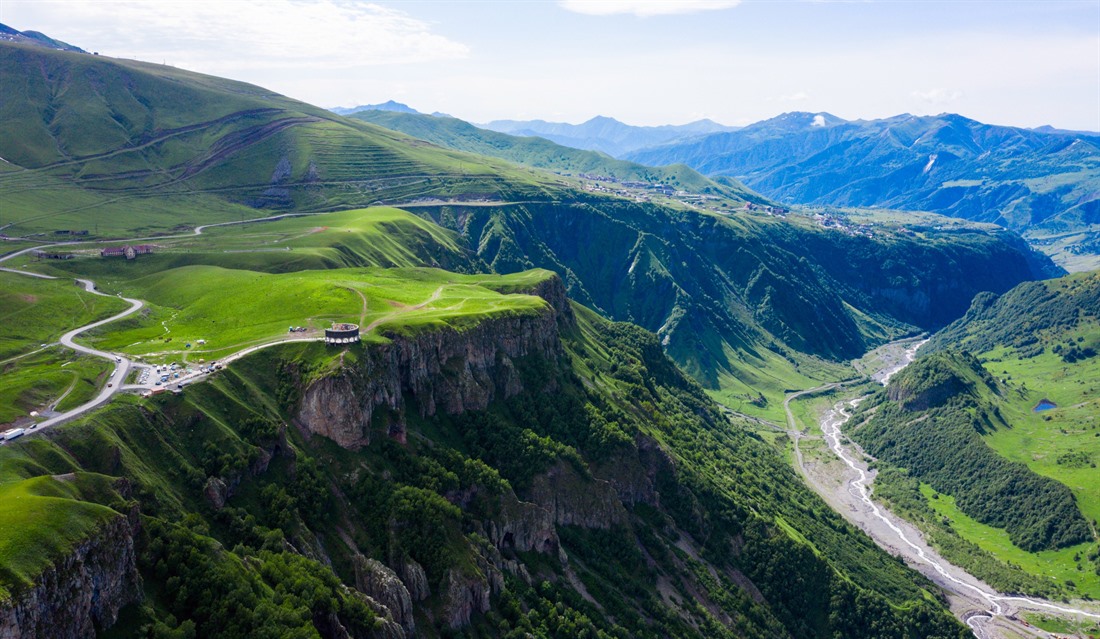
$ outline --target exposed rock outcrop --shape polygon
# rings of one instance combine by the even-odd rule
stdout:
[[[412,599],[405,585],[395,572],[377,560],[357,555],[355,559],[356,588],[386,607],[392,616],[393,620],[398,623],[408,636],[415,636],[416,629]]]
[[[345,448],[356,449],[369,443],[372,424],[377,423],[400,442],[405,440],[405,411],[414,409],[420,416],[429,417],[438,413],[457,414],[470,410],[484,410],[492,400],[509,398],[524,390],[514,360],[529,356],[558,359],[563,351],[558,332],[559,323],[572,321],[572,312],[559,279],[553,277],[539,284],[537,292],[546,296],[549,306],[544,313],[485,320],[466,330],[444,329],[408,337],[392,335],[390,343],[368,347],[358,363],[315,381],[304,390],[296,421],[304,431],[330,438]]]
[[[489,583],[478,576],[466,575],[457,570],[451,569],[444,580],[444,598],[443,620],[448,627],[457,629],[468,625],[473,615],[477,613],[483,613],[489,610],[491,593]]]
[[[228,487],[225,481],[219,477],[209,477],[203,489],[204,496],[208,503],[216,510],[220,510],[224,507],[228,497]]]
[[[496,549],[481,549],[476,556],[476,573],[467,573],[454,568],[448,571],[443,583],[443,621],[448,627],[457,629],[469,625],[473,615],[487,612],[490,608],[491,597],[502,591],[504,586],[504,577],[499,567],[503,565],[503,561]]]
[[[400,576],[411,597],[414,602],[424,601],[431,594],[426,573],[422,566],[414,560],[407,558],[400,564]]]
[[[137,569],[134,545],[134,531],[137,521],[120,515],[104,524],[95,535],[84,541],[38,576],[33,587],[16,594],[10,602],[0,602],[0,639],[49,639],[60,637],[79,639],[96,637],[96,628],[108,628],[114,624],[122,607],[142,597],[141,580]]]
[[[499,515],[486,523],[486,531],[488,538],[496,548],[503,550],[530,551],[551,554],[556,554],[560,544],[551,512],[547,509],[534,503],[518,501],[512,493],[502,496]]]
[[[529,499],[549,511],[556,525],[575,525],[587,528],[608,529],[627,520],[627,513],[614,487],[608,481],[584,478],[568,463],[560,462],[544,473],[535,477],[529,490]]]

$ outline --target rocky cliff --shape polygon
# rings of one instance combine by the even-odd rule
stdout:
[[[444,329],[410,336],[390,335],[389,343],[367,346],[360,360],[310,384],[304,389],[296,420],[303,432],[326,436],[346,448],[355,449],[370,443],[372,424],[376,424],[389,435],[402,442],[405,438],[406,412],[412,410],[424,418],[441,412],[454,415],[470,410],[484,410],[493,400],[512,397],[524,389],[514,361],[531,355],[555,360],[563,354],[558,326],[572,324],[573,317],[561,280],[555,276],[540,282],[532,292],[546,300],[549,306],[539,315],[489,318],[466,330]]]
[[[98,629],[108,628],[114,624],[122,607],[142,597],[141,580],[137,569],[134,536],[137,520],[120,515],[103,526],[96,534],[77,546],[73,551],[50,566],[35,581],[34,586],[18,594],[9,602],[0,602],[0,639],[92,638],[96,636]]]

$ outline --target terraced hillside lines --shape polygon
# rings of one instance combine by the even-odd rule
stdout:
[[[483,129],[454,118],[375,110],[366,110],[355,113],[349,117],[380,125],[447,148],[500,158],[525,165],[574,175],[583,174],[594,174],[604,179],[611,178],[619,182],[638,181],[661,184],[698,194],[720,195],[735,201],[746,200],[767,204],[765,199],[731,181],[731,186],[721,185],[708,179],[686,166],[650,167],[611,158],[601,153],[580,150],[556,144],[546,139],[535,137],[520,137]]]
[[[0,172],[0,195],[5,201],[3,220],[10,235],[86,228],[110,237],[128,237],[139,231],[160,231],[255,215],[256,208],[307,211],[353,208],[376,202],[432,197],[497,198],[513,199],[516,194],[545,194],[560,188],[560,180],[496,161],[434,147],[384,128],[335,116],[328,112],[251,86],[155,65],[0,43],[0,78],[14,97],[0,105],[0,156],[6,160]]]

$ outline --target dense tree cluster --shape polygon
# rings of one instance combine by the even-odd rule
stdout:
[[[1072,492],[1061,483],[1034,473],[1026,465],[1004,459],[984,443],[980,434],[1003,424],[996,409],[982,398],[995,393],[991,379],[972,356],[947,351],[926,357],[913,363],[866,407],[875,406],[874,414],[851,434],[870,454],[907,469],[915,477],[952,496],[964,513],[983,523],[1005,529],[1014,544],[1030,552],[1070,546],[1091,539],[1089,527],[1076,504]],[[935,390],[936,401],[915,402],[915,398],[925,397]]]

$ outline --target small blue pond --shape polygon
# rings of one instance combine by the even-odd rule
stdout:
[[[1044,398],[1033,408],[1033,412],[1039,412],[1052,409],[1057,408],[1057,404],[1052,401],[1048,399]]]

